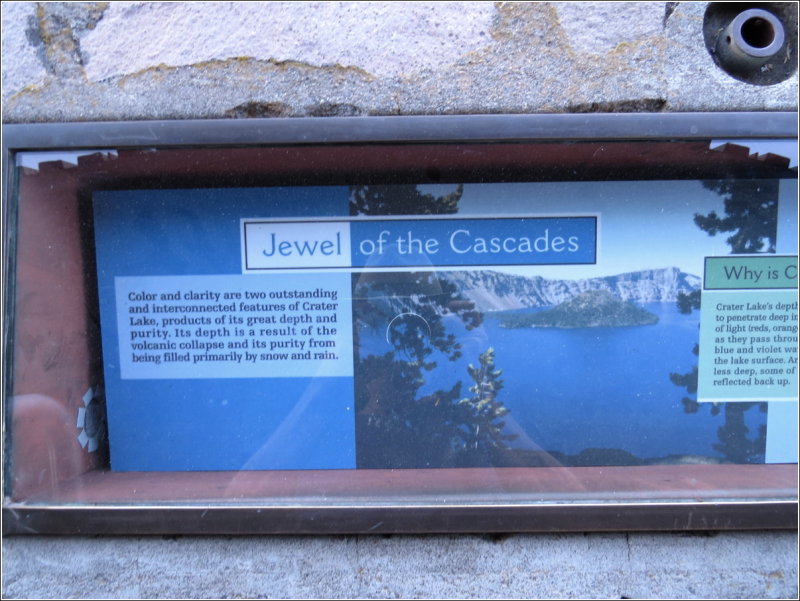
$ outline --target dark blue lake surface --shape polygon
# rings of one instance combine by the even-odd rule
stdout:
[[[697,413],[687,414],[681,402],[687,391],[670,382],[669,373],[689,373],[698,361],[692,350],[698,340],[699,313],[681,316],[673,303],[645,304],[646,309],[660,316],[658,324],[638,327],[565,329],[549,328],[506,329],[500,326],[502,314],[487,312],[482,326],[468,333],[456,318],[445,317],[449,329],[462,339],[464,357],[454,362],[436,356],[438,366],[428,374],[420,394],[449,388],[458,380],[463,381],[462,396],[468,396],[467,363],[478,364],[478,355],[490,347],[495,349],[496,368],[503,371],[504,386],[497,398],[511,411],[505,418],[508,431],[518,435],[512,446],[529,449],[541,449],[575,455],[588,448],[622,449],[643,459],[664,457],[668,455],[695,455],[723,458],[711,445],[719,443],[718,428],[725,424],[725,411],[713,416],[708,407],[701,405]],[[362,332],[360,355],[382,354],[392,350],[382,333]],[[745,413],[748,439],[756,438],[759,426],[766,423],[766,414],[754,406]]]

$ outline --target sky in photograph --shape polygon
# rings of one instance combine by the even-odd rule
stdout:
[[[730,254],[730,249],[725,241],[729,234],[710,236],[695,225],[694,214],[724,213],[724,198],[717,193],[707,189],[698,181],[620,181],[616,182],[551,182],[466,185],[459,206],[459,214],[494,215],[599,215],[598,247],[598,261],[596,265],[515,267],[495,269],[523,275],[537,275],[562,279],[575,279],[612,275],[639,270],[676,267],[687,273],[702,276],[705,256]],[[787,226],[778,229],[786,236],[796,227],[796,181],[788,180],[781,183],[782,205],[786,205],[779,218]],[[420,185],[420,191],[437,194],[451,193],[455,185]]]

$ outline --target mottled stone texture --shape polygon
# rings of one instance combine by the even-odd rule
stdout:
[[[719,534],[615,534],[523,535],[495,538],[472,536],[313,537],[99,538],[16,537],[6,541],[3,592],[7,597],[95,598],[290,598],[791,598],[797,595],[796,538],[794,533],[739,533]]]
[[[487,2],[389,3],[203,3],[115,2],[111,3],[3,3],[3,121],[8,122],[234,117],[598,111],[795,110],[798,75],[774,86],[755,86],[733,79],[715,65],[703,42],[702,24],[706,3],[491,3]]]
[[[775,86],[753,86],[733,79],[717,67],[703,45],[702,24],[706,3],[349,3],[174,3],[140,2],[52,3],[2,2],[2,93],[4,122],[298,116],[596,111],[797,110],[798,74]],[[3,595],[9,597],[513,597],[668,597],[791,598],[797,596],[797,535],[784,532],[711,534],[629,534],[389,537],[99,538],[10,537],[3,542]]]

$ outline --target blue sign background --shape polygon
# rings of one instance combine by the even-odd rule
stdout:
[[[120,370],[114,279],[118,276],[241,274],[240,219],[247,217],[295,217],[346,216],[348,209],[348,189],[343,187],[266,188],[136,191],[104,191],[94,193],[95,233],[111,461],[113,470],[335,469],[355,467],[355,445],[352,377],[331,378],[122,380]]]

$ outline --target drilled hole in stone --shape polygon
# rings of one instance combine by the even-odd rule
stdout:
[[[709,2],[706,7],[703,23],[703,34],[706,48],[719,68],[735,79],[749,84],[763,86],[774,85],[786,80],[798,71],[798,44],[796,36],[797,26],[796,3],[780,2],[745,3],[725,2]]]
[[[765,19],[756,17],[746,20],[741,29],[742,38],[746,43],[755,48],[766,48],[775,40],[775,32],[773,26]]]

